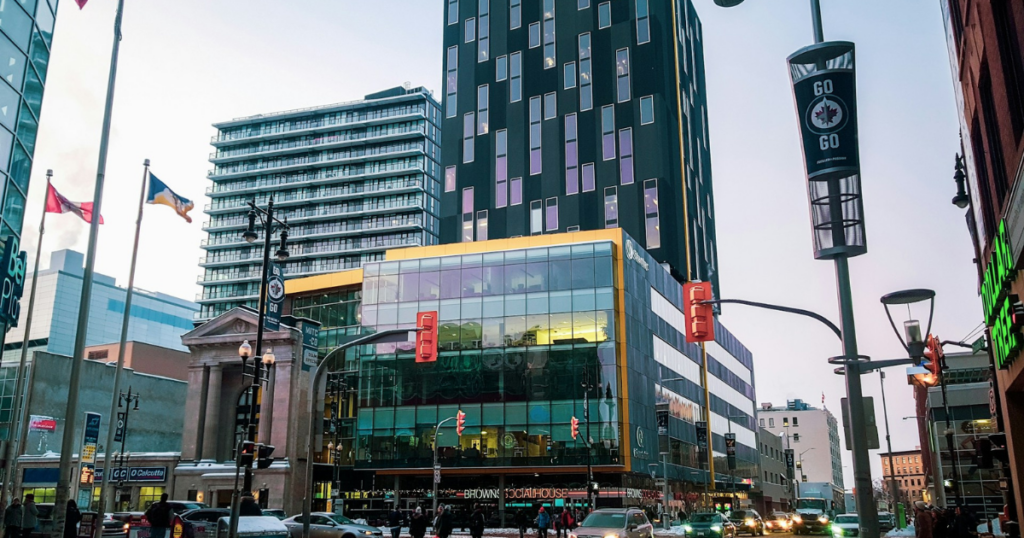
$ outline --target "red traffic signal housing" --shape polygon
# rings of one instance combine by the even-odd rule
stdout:
[[[239,466],[244,468],[252,466],[254,459],[256,450],[255,449],[256,444],[252,441],[243,441],[241,447],[241,452],[239,456]]]
[[[571,435],[574,440],[576,440],[579,434],[579,421],[574,415],[571,419]]]
[[[924,356],[929,362],[923,366],[935,377],[936,385],[942,374],[942,364],[944,361],[944,355],[942,346],[938,338],[934,335],[929,335],[926,340],[926,348],[924,352]]]
[[[458,436],[462,436],[465,429],[465,422],[466,414],[460,410],[456,414],[457,425],[456,426]]]
[[[428,311],[417,313],[417,327],[421,329],[416,333],[416,353],[415,360],[417,363],[436,362],[438,349],[437,343],[438,337],[438,313],[435,311]]]
[[[714,307],[710,304],[702,304],[702,302],[712,300],[711,284],[707,282],[690,282],[683,285],[684,312],[686,325],[685,337],[688,343],[714,341]]]

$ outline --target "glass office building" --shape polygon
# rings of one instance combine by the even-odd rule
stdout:
[[[707,475],[698,457],[694,422],[701,420],[704,397],[701,348],[684,342],[681,285],[625,232],[617,229],[387,251],[386,261],[370,263],[343,278],[333,274],[287,282],[293,315],[320,320],[322,353],[334,348],[345,333],[415,326],[417,311],[439,312],[439,355],[436,362],[417,363],[412,344],[379,344],[350,351],[342,367],[349,388],[327,393],[324,437],[317,476],[321,498],[336,494],[352,514],[382,509],[384,501],[396,498],[402,507],[430,504],[435,427],[446,420],[437,432],[437,452],[443,475],[438,500],[456,505],[480,502],[507,516],[520,507],[585,502],[586,465],[589,460],[600,488],[597,506],[668,504],[668,508],[690,510],[699,502]],[[736,477],[741,496],[760,475],[754,419],[754,385],[751,353],[719,323],[716,341],[707,345],[712,431],[719,489],[729,487],[723,434],[731,428],[738,440]],[[649,471],[668,467],[670,498],[664,499]],[[457,436],[454,417],[460,410],[466,414],[466,430]],[[572,438],[571,418],[580,420],[580,437]],[[341,491],[331,491],[330,482],[337,476]]]
[[[238,305],[257,306],[263,246],[262,229],[256,243],[247,244],[241,236],[247,224],[248,202],[254,199],[263,208],[273,197],[277,217],[290,223],[290,259],[282,264],[286,278],[334,272],[358,267],[367,262],[382,260],[386,248],[437,244],[440,188],[440,108],[426,89],[399,87],[365,96],[364,100],[236,119],[214,125],[218,130],[211,143],[217,150],[209,157],[214,166],[207,176],[214,182],[206,191],[211,200],[203,210],[210,217],[202,226],[210,235],[201,243],[206,255],[200,259],[202,292],[196,299],[202,306],[195,319],[208,320]]]

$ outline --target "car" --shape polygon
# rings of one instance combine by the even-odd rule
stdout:
[[[275,517],[280,520],[284,521],[288,517],[286,513],[283,509],[263,509],[262,512],[264,516],[268,516]]]
[[[769,532],[789,532],[792,528],[792,521],[789,515],[783,512],[775,512],[765,520],[765,529]]]
[[[170,505],[173,512],[178,515],[191,510],[210,508],[204,503],[193,501],[170,500],[166,502]]]
[[[570,533],[570,538],[653,538],[654,532],[653,526],[643,511],[635,508],[608,508],[595,510],[586,517],[580,526]]]
[[[879,527],[880,531],[885,532],[892,530],[896,527],[895,515],[889,512],[878,512],[879,523]]]
[[[856,514],[842,514],[835,517],[832,523],[832,532],[835,537],[857,537],[859,534],[859,516]]]
[[[230,510],[222,508],[201,508],[187,511],[179,515],[180,519],[182,520],[183,534],[185,538],[216,538],[217,534],[217,522],[224,517],[230,517]]]
[[[732,538],[736,536],[736,527],[730,520],[723,515],[718,513],[701,513],[697,514],[692,514],[690,518],[683,526],[686,538]]]
[[[102,522],[102,538],[126,538],[128,535],[130,526],[128,522],[119,519],[115,519],[112,514],[107,513]]]
[[[748,533],[752,536],[763,536],[765,533],[765,524],[760,515],[754,510],[733,510],[730,515],[730,519],[736,527],[737,535],[741,533]]]
[[[339,514],[328,512],[315,512],[310,514],[310,538],[381,538],[383,534],[380,528],[367,525],[357,524],[351,520]],[[303,516],[300,514],[283,520],[284,525],[288,528],[291,538],[302,538],[304,521]]]

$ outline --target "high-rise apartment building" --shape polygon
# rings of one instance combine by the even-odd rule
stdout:
[[[290,224],[289,260],[283,263],[286,278],[312,275],[359,267],[365,262],[382,260],[386,249],[402,246],[424,246],[437,244],[439,229],[440,163],[440,107],[425,88],[398,87],[366,96],[364,100],[248,117],[215,124],[219,132],[211,141],[216,150],[209,158],[214,165],[208,176],[214,183],[206,192],[213,199],[203,210],[210,217],[202,226],[210,235],[201,244],[206,253],[199,265],[205,269],[199,279],[204,291],[196,299],[202,305],[196,320],[207,320],[239,305],[257,306],[264,237],[249,245],[242,237],[251,199],[262,207],[273,197],[276,216]]]
[[[782,436],[785,447],[793,450],[796,466],[796,480],[800,483],[796,489],[800,496],[828,497],[829,493],[838,506],[842,506],[844,489],[838,421],[829,410],[816,408],[799,399],[787,401],[786,406],[776,406],[763,402],[757,416],[759,426],[776,436]]]
[[[0,3],[0,78],[4,79],[0,86],[0,180],[0,197],[3,201],[0,237],[21,236],[26,198],[28,191],[45,82],[46,78],[58,0],[23,0]]]
[[[444,41],[445,94],[443,100],[445,140],[443,144],[444,190],[441,200],[441,240],[446,243],[621,227],[660,263],[667,263],[676,279],[710,280],[717,286],[717,258],[711,177],[701,25],[691,1],[653,2],[649,0],[445,0]]]

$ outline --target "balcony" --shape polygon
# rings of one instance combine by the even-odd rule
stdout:
[[[237,130],[219,133],[211,138],[211,145],[218,147],[235,144],[244,140],[255,141],[273,139],[302,134],[311,134],[341,126],[362,127],[385,123],[390,123],[412,119],[427,118],[425,109],[418,107],[403,107],[395,109],[394,113],[389,113],[390,109],[383,111],[379,114],[362,114],[353,119],[348,119],[335,116],[330,116],[317,119],[298,122],[291,122],[287,125],[271,125],[263,128],[246,131]]]
[[[291,238],[294,240],[327,238],[335,236],[341,237],[345,236],[372,233],[423,229],[424,225],[420,215],[410,218],[394,219],[382,226],[375,226],[372,222],[368,224],[361,219],[350,221],[341,221],[338,226],[328,227],[318,227],[310,231],[300,228],[292,228]],[[201,247],[210,250],[250,245],[238,234],[225,236],[214,239],[206,239],[201,242]],[[262,238],[258,238],[252,245],[262,245]]]
[[[287,159],[241,165],[225,170],[212,169],[208,171],[207,177],[215,181],[232,177],[239,177],[259,172],[280,172],[300,169],[304,167],[319,167],[336,164],[356,163],[416,156],[425,154],[425,149],[420,147],[407,147],[403,146],[392,151],[366,154],[356,154],[348,153],[331,155],[315,154],[294,157]]]
[[[239,300],[243,300],[258,299],[258,291],[247,291],[213,292],[205,292],[197,294],[196,297],[195,302],[202,304],[203,303],[214,302],[232,299]]]
[[[372,137],[364,133],[353,133],[349,135],[332,134],[328,136],[309,139],[299,139],[285,140],[256,147],[248,147],[221,149],[209,154],[209,162],[216,164],[225,163],[253,158],[264,158],[306,148],[316,150],[325,150],[337,148],[356,143],[363,145],[369,143],[403,139],[412,136],[418,137],[426,135],[426,125],[412,128],[393,129],[379,133],[369,133]]]
[[[338,180],[355,179],[368,179],[404,173],[425,173],[424,165],[419,164],[409,166],[389,167],[384,170],[374,170],[367,172],[366,170],[341,172],[333,171],[329,172],[321,171],[289,178],[283,180],[278,178],[247,181],[241,186],[237,186],[243,182],[220,184],[208,187],[206,191],[211,197],[222,193],[242,193],[248,191],[260,191],[276,187],[293,185],[297,186],[314,185],[318,183],[330,183]]]
[[[382,187],[372,189],[368,189],[362,184],[357,185],[349,184],[320,190],[313,193],[298,191],[285,192],[273,194],[275,201],[275,206],[279,207],[313,202],[318,203],[368,197],[378,194],[393,194],[423,189],[423,182],[418,180],[407,181],[390,182]],[[205,205],[203,213],[212,214],[247,210],[249,200],[242,198],[238,199],[220,201]],[[216,223],[213,227],[222,228],[248,225],[245,217],[240,217],[236,219],[227,219]],[[267,204],[267,196],[256,197],[256,204],[261,205]]]

